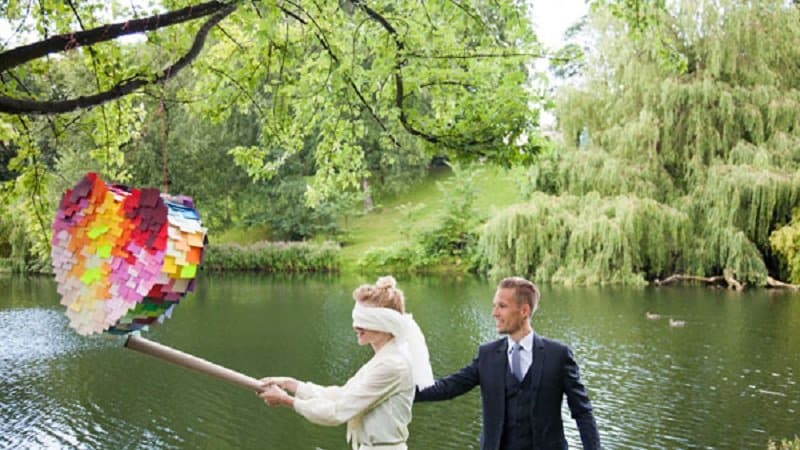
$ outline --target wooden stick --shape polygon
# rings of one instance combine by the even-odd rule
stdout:
[[[247,389],[253,391],[258,392],[262,390],[261,384],[259,380],[172,348],[149,340],[137,335],[129,335],[125,343],[125,347],[172,363],[182,367],[194,370]]]

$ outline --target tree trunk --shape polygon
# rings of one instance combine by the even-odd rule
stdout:
[[[719,286],[723,285],[730,289],[738,291],[742,291],[744,287],[741,283],[734,279],[731,274],[726,272],[726,274],[712,277],[708,277],[680,274],[674,274],[663,280],[656,279],[653,283],[657,286],[663,286],[686,281],[695,281],[711,285],[715,285]]]
[[[768,276],[767,279],[767,287],[775,288],[779,288],[795,290],[800,290],[800,285],[785,283]]]
[[[361,183],[362,185],[362,189],[364,193],[364,197],[363,204],[365,212],[370,212],[374,207],[374,203],[372,198],[369,184],[366,178],[363,178]]]

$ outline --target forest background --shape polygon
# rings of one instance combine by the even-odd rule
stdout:
[[[800,4],[776,0],[652,0],[592,0],[588,15],[569,29],[562,49],[546,49],[536,37],[528,2],[511,0],[445,1],[111,2],[105,1],[0,1],[0,11],[15,34],[0,47],[0,270],[28,273],[49,270],[50,220],[62,193],[90,170],[109,181],[138,187],[151,186],[193,197],[210,232],[204,267],[210,270],[475,272],[492,276],[523,275],[539,281],[572,284],[641,284],[694,278],[735,288],[800,284]],[[543,129],[539,120],[544,112],[556,116],[556,130]],[[545,59],[550,67],[539,71],[534,62]]]

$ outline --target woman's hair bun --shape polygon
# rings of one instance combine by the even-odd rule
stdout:
[[[375,286],[377,288],[386,289],[395,288],[397,283],[393,276],[384,276],[377,279]]]

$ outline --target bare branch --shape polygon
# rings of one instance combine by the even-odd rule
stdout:
[[[0,72],[53,53],[63,52],[73,48],[90,45],[115,39],[122,36],[154,30],[195,19],[211,15],[228,9],[233,10],[237,6],[218,1],[211,1],[206,3],[191,6],[162,15],[156,15],[145,18],[116,23],[74,33],[57,35],[35,43],[19,47],[0,53]]]
[[[730,290],[741,291],[745,288],[738,280],[737,281],[727,269],[724,274],[710,277],[681,274],[674,274],[663,280],[657,279],[653,281],[656,286],[664,286],[685,281],[691,281],[705,283],[711,285],[726,285]]]
[[[240,43],[232,36],[221,26],[218,26],[218,29],[232,42],[238,47],[240,51],[246,51],[246,48]]]
[[[427,19],[428,23],[430,26],[432,30],[437,31],[438,28],[435,25],[428,11],[427,7],[425,3],[425,0],[420,0],[420,3],[423,10]]]
[[[236,79],[232,77],[226,72],[211,65],[208,65],[209,70],[226,79],[234,85],[242,94],[246,96],[252,105],[264,116],[264,110],[258,102]]]
[[[11,41],[12,37],[20,33],[20,32],[29,18],[32,2],[32,0],[29,0],[27,4],[26,10],[23,18],[20,20],[18,25],[14,31],[9,37],[3,45],[4,47]]]
[[[470,92],[472,92],[478,88],[471,84],[463,82],[457,81],[446,81],[434,81],[421,84],[418,87],[419,90],[424,89],[429,87],[446,85],[449,86],[458,86]],[[405,94],[405,98],[410,96],[413,94]]]
[[[164,81],[174,76],[181,70],[190,64],[198,55],[204,46],[206,37],[212,28],[236,9],[236,5],[225,6],[214,14],[199,30],[191,47],[188,52],[157,76],[148,76],[140,75],[121,82],[107,90],[96,94],[60,101],[46,101],[22,100],[6,97],[0,97],[0,112],[15,114],[57,114],[98,105],[129,94],[144,86]]]
[[[279,9],[285,13],[287,15],[293,18],[304,25],[307,25],[307,21],[303,19],[297,14],[287,9],[281,5],[278,5]]]
[[[482,28],[486,28],[484,22],[480,16],[472,11],[470,11],[468,7],[458,2],[451,0],[450,2],[455,6],[460,9],[468,16],[472,18],[476,23],[480,24]]]
[[[410,58],[429,59],[467,59],[490,58],[502,58],[521,57],[544,58],[548,58],[548,55],[543,53],[499,53],[495,54],[489,53],[484,53],[464,54],[460,55],[456,54],[448,55],[429,55],[418,53],[406,53],[405,56]]]
[[[781,288],[793,290],[795,291],[800,290],[800,285],[786,283],[768,276],[767,279],[767,287],[776,288]]]

